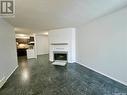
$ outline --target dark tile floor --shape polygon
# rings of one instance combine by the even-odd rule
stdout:
[[[41,55],[43,56],[38,56],[38,59],[31,59],[27,61],[26,58],[27,57],[20,57],[19,60],[19,66],[17,69],[8,80],[5,84],[0,90],[0,95],[127,95],[127,87],[108,78],[104,76],[90,70],[80,65],[75,63],[73,64],[68,64],[66,67],[54,66],[48,61],[48,55]]]

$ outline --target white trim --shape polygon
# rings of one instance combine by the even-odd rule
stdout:
[[[45,53],[41,54],[36,55],[38,56],[43,55],[48,55],[50,53]]]
[[[94,69],[88,66],[85,66],[87,65],[80,63],[82,62],[76,62],[79,64],[89,69],[91,69],[91,70],[103,75],[107,77],[120,83],[126,86],[127,86],[127,83],[119,80],[108,75]]]
[[[0,81],[0,89],[2,87],[5,82],[5,75]]]
[[[1,80],[0,89],[2,87],[9,78],[14,72],[18,67],[18,64],[10,74],[8,77],[5,77],[5,75],[2,81]],[[3,82],[3,83],[2,84],[2,82]]]
[[[9,78],[15,71],[18,67],[18,64],[14,69],[6,79],[6,82]]]

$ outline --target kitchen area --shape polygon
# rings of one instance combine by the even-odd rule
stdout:
[[[34,35],[19,34],[18,34],[16,34],[16,40],[17,52],[17,56],[20,57],[24,57],[22,56],[27,57],[27,59],[33,58],[37,58],[37,56],[35,52],[35,39]]]

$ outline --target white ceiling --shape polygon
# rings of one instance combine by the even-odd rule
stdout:
[[[16,29],[25,32],[35,31],[33,32],[48,30],[58,28],[68,27],[72,27],[83,24],[88,23],[88,22],[101,16],[103,16],[126,6],[127,4],[127,0],[15,0],[16,2],[16,13],[15,18],[7,18],[6,20],[19,29]]]

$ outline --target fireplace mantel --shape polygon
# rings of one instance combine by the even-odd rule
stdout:
[[[68,43],[51,43],[51,45],[68,45]]]

